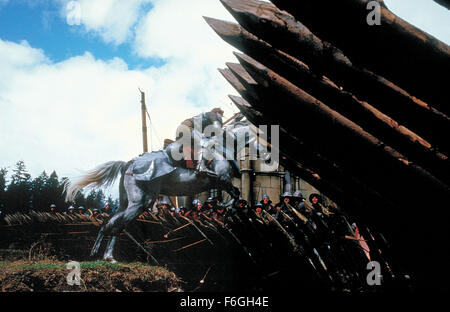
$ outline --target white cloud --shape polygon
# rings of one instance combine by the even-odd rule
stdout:
[[[220,105],[228,117],[238,110],[231,106],[227,95],[235,92],[217,71],[217,67],[224,67],[226,61],[233,60],[232,49],[218,37],[203,19],[202,14],[221,18],[228,14],[219,1],[193,0],[190,5],[185,1],[154,1],[155,7],[136,29],[132,28],[137,14],[137,9],[144,1],[90,1],[81,0],[83,14],[82,21],[87,30],[100,34],[104,40],[119,43],[123,42],[130,32],[135,32],[138,39],[133,46],[142,57],[155,57],[169,58],[164,66],[138,70],[130,70],[125,62],[118,58],[106,61],[95,59],[89,52],[54,64],[46,57],[44,51],[30,47],[25,41],[20,44],[0,40],[0,65],[2,72],[0,79],[0,149],[2,153],[0,167],[11,166],[18,160],[24,160],[34,177],[44,170],[48,172],[55,169],[59,175],[73,177],[104,162],[112,160],[129,160],[142,152],[140,101],[139,87],[147,93],[147,105],[159,139],[174,138],[175,129],[183,120],[201,112]],[[149,126],[149,138],[154,151],[161,148],[161,144]],[[173,8],[178,12],[173,21],[168,15]]]
[[[175,129],[184,119],[217,106],[223,107],[228,117],[238,110],[231,106],[227,95],[235,92],[217,71],[217,67],[224,67],[226,61],[233,60],[232,51],[209,27],[198,12],[195,17],[188,18],[193,22],[184,26],[184,32],[177,34],[174,29],[156,24],[141,24],[137,32],[145,40],[144,33],[149,34],[149,38],[162,38],[173,35],[180,39],[190,33],[190,44],[182,40],[180,46],[167,44],[162,41],[143,40],[135,45],[142,55],[149,44],[159,46],[164,53],[159,54],[156,48],[151,56],[170,57],[167,63],[160,68],[152,67],[142,70],[129,70],[125,62],[118,58],[107,61],[97,60],[89,53],[57,63],[52,63],[41,50],[30,47],[27,43],[18,44],[0,40],[0,66],[4,69],[0,81],[0,109],[2,113],[0,125],[0,150],[7,151],[2,154],[0,166],[12,165],[18,160],[23,159],[34,177],[44,170],[49,171],[56,169],[59,175],[73,177],[79,175],[81,170],[87,170],[109,160],[129,160],[142,152],[139,86],[147,93],[147,105],[159,139],[174,138]],[[159,149],[162,143],[154,134],[151,144],[154,150]],[[218,16],[213,11],[210,16]],[[155,20],[161,20],[157,14]],[[163,33],[158,37],[157,32]]]
[[[140,16],[146,12],[141,12],[142,6],[151,2],[151,0],[77,0],[75,3],[79,5],[80,21],[86,31],[99,35],[105,42],[117,45],[121,44],[133,38],[133,28]],[[74,6],[68,6],[69,2],[75,2],[70,0],[53,0],[61,4],[61,11],[64,18],[74,9]]]
[[[1,166],[14,164],[19,159],[25,160],[34,176],[43,170],[49,171],[55,169],[61,175],[75,175],[77,169],[87,169],[110,159],[130,158],[137,152],[139,125],[139,115],[137,99],[137,84],[144,84],[149,78],[145,73],[130,71],[122,60],[114,59],[107,62],[96,60],[89,53],[55,64],[43,62],[41,58],[35,56],[40,52],[28,47],[29,53],[22,53],[22,60],[17,60],[3,72],[7,79],[2,79],[0,86],[0,109],[2,113],[2,121],[0,125],[0,148],[3,152]],[[0,55],[3,55],[5,45],[11,52],[24,50],[25,46],[0,41]]]

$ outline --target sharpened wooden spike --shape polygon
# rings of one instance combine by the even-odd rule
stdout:
[[[255,42],[261,43],[256,47],[242,45],[238,47],[242,50],[248,51],[257,57],[259,62],[263,63],[271,68],[275,68],[278,73],[317,98],[326,103],[343,115],[364,125],[367,131],[378,137],[393,147],[408,155],[422,166],[447,183],[450,178],[450,163],[447,156],[442,153],[436,152],[435,148],[429,142],[368,103],[360,100],[351,94],[341,89],[325,77],[317,77],[300,61],[273,48],[256,38],[251,38]],[[239,64],[227,63],[228,67],[233,71],[239,82],[231,81],[229,76],[225,78],[238,90],[241,84],[255,83],[254,81]],[[216,21],[216,25],[221,25],[220,29],[226,29],[230,23]],[[244,35],[243,31],[234,33]],[[258,94],[251,94],[256,98]]]
[[[392,174],[397,171],[398,179],[394,179],[379,186],[380,190],[386,189],[387,185],[399,188],[398,183],[403,183],[401,200],[405,200],[410,192],[405,189],[419,191],[423,190],[422,186],[426,185],[428,191],[436,194],[437,199],[450,195],[449,187],[422,168],[411,162],[407,158],[368,133],[358,125],[338,113],[291,83],[249,57],[239,53],[234,53],[243,66],[259,84],[263,85],[281,98],[286,98],[286,101],[295,102],[302,110],[302,114],[310,120],[317,120],[324,131],[330,130],[326,136],[318,134],[310,134],[333,146],[333,140],[348,141],[349,146],[353,147],[352,153],[348,154],[342,151],[331,149],[325,143],[322,150],[336,158],[337,162],[345,165],[353,174],[358,174],[357,168],[363,171],[364,180],[374,186],[374,182],[383,180],[382,174]],[[369,173],[362,159],[370,159],[377,162],[377,170]],[[402,180],[406,173],[409,177],[408,181]]]
[[[450,116],[450,105],[447,94],[442,92],[448,84],[448,80],[442,79],[438,73],[450,73],[450,47],[424,31],[410,24],[390,11],[382,0],[379,13],[380,23],[376,25],[370,25],[368,21],[373,15],[368,14],[376,12],[374,8],[367,10],[368,0],[344,0],[340,1],[312,0],[293,1],[289,0],[272,0],[274,4],[281,9],[286,10],[307,26],[314,34],[338,47],[356,63],[392,81],[413,95],[424,100],[444,113]]]
[[[272,147],[272,152],[279,152],[281,157],[281,163],[285,166],[287,166],[294,172],[317,189],[321,190],[336,202],[345,205],[348,209],[352,209],[349,207],[361,207],[358,209],[364,209],[364,207],[376,207],[380,206],[389,207],[395,207],[392,203],[383,198],[376,192],[363,183],[340,168],[330,160],[315,152],[309,148],[297,138],[293,136],[291,131],[286,131],[280,126],[280,149],[278,150]],[[259,103],[256,110],[256,106],[238,97],[230,96],[230,97],[243,114],[255,125],[264,124],[271,124],[274,119],[268,120],[264,116],[270,116],[274,118],[276,114],[274,110],[270,110],[270,102],[269,97],[264,97],[268,102]],[[353,192],[358,195],[345,196],[346,192]]]
[[[242,84],[233,74],[230,69],[219,69],[219,71],[228,82],[239,92],[246,92],[246,90],[244,86]]]
[[[433,0],[437,3],[443,6],[449,10],[450,10],[450,0]]]
[[[418,135],[414,140],[427,145],[425,140],[445,153],[450,154],[450,142],[444,137],[436,134],[450,132],[450,118],[441,112],[409,94],[391,82],[367,70],[355,67],[348,58],[337,49],[329,44],[318,44],[321,40],[308,31],[302,24],[294,20],[287,12],[279,13],[273,8],[263,14],[264,7],[255,10],[259,6],[253,5],[251,10],[244,11],[240,5],[239,17],[241,22],[248,28],[267,42],[261,40],[238,25],[229,22],[214,20],[211,26],[224,40],[243,52],[276,71],[283,76],[298,85],[298,81],[309,81],[311,76],[320,77],[321,73],[326,75],[333,80],[327,80],[327,84],[342,85],[345,92],[351,92],[360,100],[365,101],[376,110],[403,125],[396,128],[405,135],[409,135],[408,130]],[[255,21],[258,14],[262,14],[267,22],[262,27]],[[312,66],[311,70],[301,61],[305,61]],[[282,27],[286,23],[290,27]],[[275,28],[270,25],[279,25]]]

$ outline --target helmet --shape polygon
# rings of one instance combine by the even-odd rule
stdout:
[[[56,205],[55,204],[51,204],[50,207],[51,208],[56,208]]]
[[[303,195],[301,191],[302,190],[296,190],[292,196],[292,197],[297,198],[303,199]]]
[[[205,204],[208,203],[214,203],[215,201],[213,197],[209,197],[205,202]]]
[[[218,114],[223,116],[224,112],[221,108],[214,108],[210,111],[213,112],[214,112]]]
[[[159,203],[158,206],[162,205],[166,205],[170,206],[171,204],[167,199],[165,196]]]
[[[243,197],[239,197],[238,203],[244,203],[246,206],[247,202],[247,201],[243,199],[241,198]]]
[[[82,206],[80,206],[79,205],[78,210],[84,210],[86,209]]]
[[[75,209],[72,205],[70,206],[69,206],[67,210],[71,210],[72,208],[72,210]]]
[[[257,203],[255,206],[255,208],[263,208],[263,205],[261,203]]]
[[[263,203],[265,198],[268,198],[268,204],[271,204],[272,202],[269,196],[270,195],[264,194],[261,201],[259,202]]]
[[[285,192],[279,197],[281,198],[292,197],[292,194],[289,192]]]
[[[193,206],[196,207],[198,203],[202,204],[203,205],[202,201],[198,199],[195,199],[192,203]]]

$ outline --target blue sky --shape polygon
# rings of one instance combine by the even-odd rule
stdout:
[[[228,98],[229,94],[238,95],[218,72],[216,68],[224,68],[226,62],[236,62],[232,53],[234,49],[218,37],[203,20],[203,16],[235,21],[218,0],[75,0],[80,8],[79,25],[68,25],[67,10],[70,0],[0,0],[0,151],[0,166],[11,170],[16,161],[24,160],[31,174],[36,177],[44,170],[50,172],[55,169],[60,176],[74,177],[85,171],[109,160],[129,160],[141,153],[140,98],[139,87],[146,92],[148,108],[152,117],[152,127],[158,131],[152,134],[150,144],[153,150],[159,149],[164,138],[173,138],[176,126],[186,118],[218,106],[225,110],[225,118],[238,111]],[[386,4],[394,13],[445,42],[450,43],[450,11],[429,0],[385,0]]]
[[[164,65],[165,60],[157,57],[140,57],[134,52],[131,44],[133,38],[129,38],[126,42],[118,45],[99,40],[98,35],[84,30],[82,26],[69,25],[61,12],[61,7],[60,3],[53,1],[35,1],[34,6],[31,1],[19,0],[14,0],[0,6],[0,38],[10,41],[19,42],[23,40],[27,40],[30,46],[43,49],[48,57],[55,62],[59,62],[74,56],[81,55],[87,50],[96,58],[105,60],[119,57],[126,61],[130,69],[138,69]],[[141,9],[143,14],[150,11],[153,6],[150,2],[142,5]]]

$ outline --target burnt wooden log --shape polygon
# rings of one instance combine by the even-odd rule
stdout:
[[[450,107],[445,90],[449,83],[448,77],[444,78],[436,73],[450,73],[450,47],[427,33],[415,27],[391,12],[386,6],[383,1],[379,1],[381,10],[380,25],[370,26],[367,20],[373,8],[368,9],[369,0],[348,0],[338,1],[316,0],[304,0],[295,2],[288,0],[273,0],[272,2],[280,8],[289,12],[321,38],[337,46],[356,63],[373,71],[387,78],[414,95],[424,100],[432,106],[437,108],[446,114],[450,114]]]
[[[354,204],[354,198],[343,203],[338,199],[326,188],[321,186],[317,187],[317,182],[306,178],[308,176],[297,170],[298,160],[304,156],[303,152],[297,148],[298,143],[288,144],[285,141],[282,147],[289,149],[288,154],[297,159],[297,164],[285,160],[282,164],[325,193],[332,199],[340,204],[346,211],[351,213],[361,221],[371,225],[378,230],[384,232],[386,236],[394,243],[393,254],[402,263],[408,263],[411,253],[417,248],[416,244],[421,246],[421,250],[425,253],[434,248],[438,248],[439,243],[435,241],[431,245],[425,235],[433,235],[434,229],[426,228],[422,229],[420,220],[418,220],[419,214],[414,218],[410,218],[408,212],[403,213],[404,209],[392,205],[380,204],[377,200],[366,201],[361,205]],[[406,273],[412,270],[423,278],[423,276],[427,277],[430,271],[424,271],[420,272],[420,262],[424,260],[422,257],[417,257],[410,265],[405,266]],[[344,198],[357,197],[361,194],[360,188],[353,188],[349,187],[344,189]],[[444,221],[436,225],[436,230],[442,235],[446,232]],[[420,229],[416,234],[410,237],[407,229],[411,227],[411,224]],[[324,174],[320,179],[329,184],[333,179]],[[337,185],[341,187],[346,185],[345,181],[348,176],[345,176]],[[417,205],[407,206],[406,210],[417,211]],[[265,113],[260,115],[274,117],[274,112],[265,111]],[[266,107],[271,107],[271,98],[261,106]],[[261,100],[265,98],[265,94],[259,91]],[[283,111],[278,109],[282,115]],[[431,257],[437,254],[430,254]],[[245,86],[241,84],[241,89]],[[423,207],[427,207],[422,202]]]
[[[445,7],[450,10],[450,0],[433,0],[437,3]]]
[[[441,271],[446,262],[445,252],[442,248],[443,240],[447,235],[446,223],[448,212],[443,208],[436,208],[444,219],[434,220],[433,226],[423,225],[422,208],[427,207],[440,207],[449,197],[450,191],[446,185],[421,168],[410,162],[402,155],[384,144],[352,122],[267,68],[244,55],[237,55],[239,60],[244,67],[258,83],[266,88],[291,110],[285,122],[288,131],[303,134],[303,138],[315,146],[314,150],[322,151],[349,172],[380,192],[382,196],[392,200],[400,209],[388,209],[382,206],[375,210],[365,212],[373,218],[372,224],[384,223],[384,228],[389,229],[389,235],[394,242],[396,255],[406,263],[406,267],[413,272],[415,281],[422,286],[433,281],[437,287],[446,287],[446,278]],[[289,116],[301,113],[305,116],[294,123]],[[314,124],[321,129],[313,129]]]
[[[450,183],[450,163],[447,156],[437,151],[429,142],[366,102],[361,101],[352,94],[342,90],[326,77],[314,75],[304,63],[278,50],[244,30],[237,24],[206,18],[207,21],[217,33],[240,50],[245,52],[261,63],[272,69],[285,78],[345,116],[363,126],[365,130],[374,135],[406,155],[419,164],[447,183]],[[227,73],[222,73],[225,77]]]
[[[450,120],[447,116],[414,97],[391,82],[365,69],[354,66],[348,57],[339,50],[328,43],[323,42],[289,14],[279,10],[269,3],[251,0],[242,3],[232,0],[224,1],[225,6],[241,24],[249,31],[267,42],[275,48],[282,50],[309,65],[313,73],[319,75],[324,74],[333,80],[336,84],[341,85],[360,99],[368,102],[375,107],[440,148],[445,152],[450,153],[450,141],[437,134],[450,132]],[[222,38],[233,45],[242,46],[252,49],[257,43],[254,36],[235,27],[209,19],[209,23]],[[259,43],[260,54],[267,52],[267,46],[263,50]]]
[[[347,209],[361,216],[365,216],[359,210],[371,207],[375,209],[380,206],[390,207],[394,209],[395,205],[383,198],[376,192],[354,177],[349,173],[344,171],[332,161],[314,151],[298,138],[293,136],[290,132],[285,130],[280,126],[280,152],[282,164],[286,166],[316,188],[322,191],[334,201]],[[228,79],[233,86],[244,96],[246,96],[251,105],[243,100],[236,100],[235,96],[232,99],[246,116],[255,119],[250,121],[256,125],[263,124],[280,124],[283,118],[282,113],[278,108],[273,109],[273,103],[277,100],[271,98],[270,95],[265,93],[259,89],[253,79],[241,73],[236,73],[236,76],[240,77],[241,82],[237,81],[237,78]],[[258,98],[253,98],[247,94],[258,94],[262,95]],[[267,120],[264,116],[271,116],[271,120]],[[250,90],[254,90],[250,92],[242,92],[242,90]],[[234,67],[239,71],[242,67]],[[228,77],[232,76],[231,72]],[[250,85],[254,82],[253,86]]]
[[[313,132],[309,135],[329,141],[335,136],[342,142],[351,141],[351,145],[356,146],[350,150],[357,152],[367,153],[370,149],[371,153],[367,159],[380,160],[380,164],[387,164],[392,162],[394,168],[404,168],[411,176],[416,177],[421,181],[436,187],[436,191],[446,194],[449,190],[448,186],[437,179],[425,170],[410,161],[403,155],[399,153],[362,129],[362,128],[353,122],[327,106],[268,68],[245,55],[236,52],[235,54],[243,66],[258,83],[258,85],[266,88],[278,96],[280,100],[286,100],[286,106],[291,110],[290,115],[295,112],[298,116],[296,125],[300,129],[306,126],[315,125],[319,122],[323,130],[332,129],[332,132],[321,131]],[[288,106],[288,102],[295,103],[293,107]],[[286,122],[289,121],[290,116],[286,116]],[[303,138],[307,139],[308,135],[303,134]],[[337,137],[339,132],[344,136]],[[327,150],[321,147],[316,150]],[[339,153],[334,153],[330,155],[336,156]],[[318,147],[324,144],[314,144]],[[293,133],[299,133],[298,130]],[[291,124],[288,128],[292,128]]]

